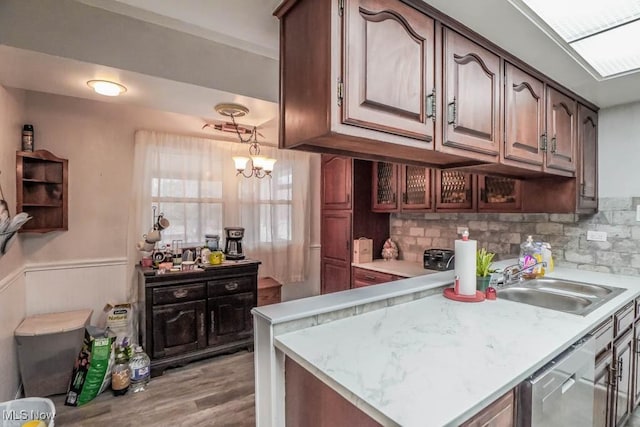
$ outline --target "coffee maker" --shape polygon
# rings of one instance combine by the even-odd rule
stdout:
[[[225,258],[228,260],[241,260],[245,258],[245,256],[242,249],[242,245],[241,241],[244,236],[244,228],[240,227],[224,227],[225,235]]]

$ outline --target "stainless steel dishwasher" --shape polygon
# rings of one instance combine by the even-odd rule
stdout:
[[[595,338],[589,335],[574,344],[568,349],[525,381],[519,387],[518,427],[568,427],[573,426],[578,427],[593,426],[595,351]]]

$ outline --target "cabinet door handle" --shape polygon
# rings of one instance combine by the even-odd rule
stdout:
[[[173,294],[175,298],[183,298],[187,296],[188,294],[188,290],[186,289],[181,289],[173,291]]]
[[[636,354],[640,354],[640,338],[636,338],[635,341],[635,352]],[[640,369],[640,366],[637,368]]]
[[[609,369],[610,373],[609,378],[609,385],[616,387],[617,383],[616,378],[617,380],[617,373],[618,369],[612,364]]]
[[[426,102],[427,118],[431,118],[431,119],[434,123],[436,119],[436,90],[437,89],[433,88],[431,94],[427,95],[426,98]]]
[[[238,287],[239,286],[237,282],[226,283],[225,288],[226,290],[231,291],[236,290]]]
[[[216,311],[212,310],[210,312],[210,332],[211,334],[215,334],[215,312]]]
[[[456,115],[457,111],[456,106],[456,98],[454,97],[452,103],[451,101],[448,105],[448,121],[447,119],[448,124],[453,125],[455,128],[456,124]]]
[[[370,280],[376,280],[376,277],[371,275],[365,275],[365,279]]]
[[[540,150],[544,152],[546,152],[547,148],[547,135],[545,131],[540,137]]]
[[[552,154],[555,154],[557,149],[557,139],[555,135],[554,136],[551,140],[551,146],[550,150]]]
[[[617,378],[620,383],[622,381],[623,371],[623,361],[622,357],[619,357],[618,359]]]
[[[204,312],[202,312],[199,314],[200,322],[200,336],[203,337],[205,336],[205,321]]]

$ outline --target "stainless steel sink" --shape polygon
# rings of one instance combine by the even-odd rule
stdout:
[[[541,278],[537,279],[532,279],[525,282],[526,286],[536,287],[536,288],[541,290],[564,291],[570,294],[575,294],[581,296],[586,295],[604,297],[610,294],[614,291],[614,288],[607,287],[599,285],[584,283],[569,281],[560,279],[546,278]]]
[[[498,289],[498,297],[508,300],[578,315],[585,316],[603,304],[624,291],[624,289],[600,285],[549,278],[541,278],[521,281],[514,285]]]

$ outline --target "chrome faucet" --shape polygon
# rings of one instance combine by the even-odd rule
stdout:
[[[540,261],[534,264],[521,268],[519,264],[511,265],[503,269],[503,276],[502,287],[510,286],[520,281],[526,274],[531,274],[535,266],[541,266],[546,269],[546,262]]]

